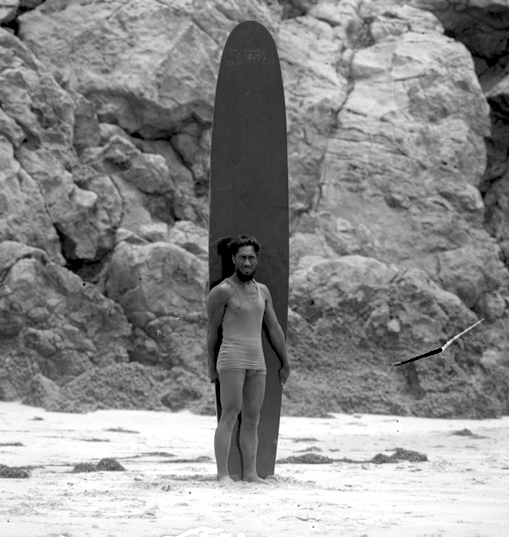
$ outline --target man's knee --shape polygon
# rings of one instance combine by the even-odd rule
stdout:
[[[260,420],[260,413],[258,412],[254,412],[252,413],[244,411],[242,413],[242,426],[248,427],[251,428],[257,428]]]
[[[240,413],[240,408],[233,407],[230,407],[226,408],[222,408],[221,415],[221,421],[226,424],[233,425],[237,419]]]

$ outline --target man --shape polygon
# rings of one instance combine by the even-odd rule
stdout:
[[[207,344],[210,381],[220,380],[221,415],[215,435],[214,444],[217,467],[217,480],[223,482],[233,482],[228,472],[228,461],[232,432],[239,414],[242,410],[242,423],[239,441],[244,463],[243,480],[250,482],[264,482],[256,473],[256,458],[258,443],[258,425],[265,392],[266,369],[261,340],[262,324],[266,325],[268,337],[280,360],[279,381],[284,385],[290,373],[290,367],[287,356],[284,334],[275,314],[271,296],[267,286],[254,280],[260,246],[254,237],[242,235],[228,242],[228,247],[234,267],[234,274],[212,289],[207,300],[208,324]],[[222,343],[216,357],[220,329],[222,329]]]

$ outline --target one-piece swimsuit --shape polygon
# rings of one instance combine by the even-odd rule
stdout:
[[[245,294],[229,277],[223,280],[231,285],[238,296],[240,303],[240,307],[237,312],[233,312],[227,307],[222,324],[222,341],[217,360],[217,371],[244,369],[248,370],[267,371],[263,352],[261,335],[263,319],[265,308],[265,301],[257,283],[253,280],[256,286],[257,292],[256,300],[252,301]]]

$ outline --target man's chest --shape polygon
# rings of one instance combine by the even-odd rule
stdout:
[[[264,314],[265,306],[265,301],[259,289],[256,288],[251,291],[243,292],[239,290],[235,290],[228,299],[226,306],[226,317],[231,318],[240,314],[243,316],[254,316],[256,317]]]

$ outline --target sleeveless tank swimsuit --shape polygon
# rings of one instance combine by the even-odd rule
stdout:
[[[235,291],[240,301],[240,309],[228,320],[223,319],[222,326],[222,341],[217,360],[217,371],[236,369],[257,370],[266,371],[265,361],[262,346],[261,332],[265,307],[265,302],[257,283],[253,280],[257,289],[257,299],[252,301],[228,278],[223,281],[228,282]]]

